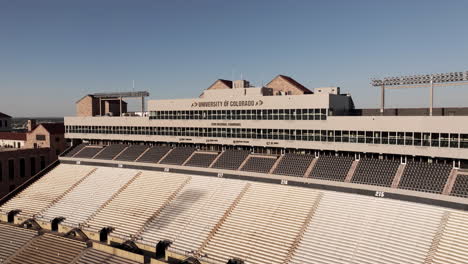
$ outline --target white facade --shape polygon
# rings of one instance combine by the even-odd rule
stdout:
[[[66,138],[79,139],[140,141],[244,146],[361,152],[461,159],[468,159],[468,116],[358,116],[334,115],[338,113],[345,113],[353,108],[351,97],[347,95],[340,95],[338,90],[331,87],[314,94],[290,96],[228,96],[233,88],[218,94],[227,96],[203,98],[168,100],[149,100],[148,105],[149,117],[65,117]]]

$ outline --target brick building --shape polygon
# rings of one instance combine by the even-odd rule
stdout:
[[[1,112],[0,113],[0,132],[6,132],[11,131],[11,116],[5,114]]]

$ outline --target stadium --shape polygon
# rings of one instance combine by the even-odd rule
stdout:
[[[0,263],[236,263],[468,263],[468,108],[433,108],[433,87],[467,84],[468,71],[442,74],[395,77],[372,81],[372,85],[380,88],[382,93],[380,109],[356,109],[351,95],[342,93],[340,87],[321,87],[310,90],[289,76],[279,75],[264,86],[254,87],[246,80],[217,80],[197,98],[158,100],[145,100],[149,92],[104,93],[88,94],[76,102],[77,116],[65,117],[65,137],[73,143],[56,161],[0,200]],[[429,108],[385,109],[385,89],[427,87],[431,95]],[[141,98],[141,112],[128,112],[125,98]]]

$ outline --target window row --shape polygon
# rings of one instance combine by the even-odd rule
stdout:
[[[266,109],[264,110],[255,109],[251,110],[198,110],[176,111],[150,111],[150,119],[165,120],[175,120],[179,119],[184,120],[326,120],[327,113],[327,109]]]
[[[440,133],[408,132],[355,131],[329,130],[307,130],[285,129],[261,129],[239,128],[213,128],[169,127],[138,127],[116,126],[66,126],[66,133],[118,134],[127,135],[146,135],[169,136],[196,137],[209,137],[232,138],[284,140],[311,141],[375,144],[405,145],[414,146],[440,147],[463,148],[468,148],[468,134]]]

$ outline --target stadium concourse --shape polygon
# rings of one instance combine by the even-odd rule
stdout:
[[[0,244],[0,263],[171,263],[296,263],[468,263],[468,212],[443,207],[390,199],[270,183],[139,169],[61,163],[1,205]]]

